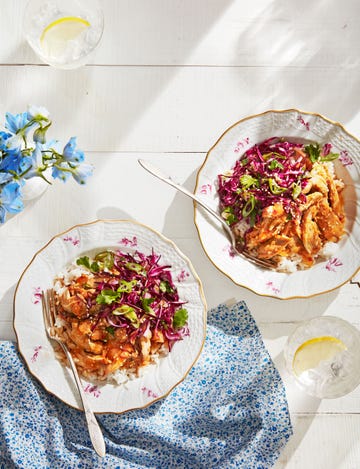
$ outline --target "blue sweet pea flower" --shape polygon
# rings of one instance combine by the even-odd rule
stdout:
[[[88,177],[92,175],[93,171],[93,167],[91,164],[83,163],[73,169],[72,175],[75,180],[80,184],[85,184]]]
[[[76,148],[76,137],[71,137],[67,144],[65,146],[63,150],[63,158],[64,160],[69,162],[80,163],[84,161],[84,154],[81,150]]]
[[[0,205],[2,208],[0,215],[1,219],[1,223],[3,223],[5,215],[5,212],[16,213],[20,212],[23,208],[23,203],[21,199],[20,186],[18,182],[13,181],[8,183],[1,188],[0,197]]]

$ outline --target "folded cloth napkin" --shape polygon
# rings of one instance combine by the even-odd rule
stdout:
[[[30,376],[14,344],[10,342],[0,342],[0,468],[17,468],[86,468],[155,468],[169,469],[187,468],[268,468],[274,464],[292,432],[285,392],[281,379],[264,345],[254,320],[243,301],[231,307],[220,305],[209,312],[206,343],[200,357],[185,380],[166,397],[146,408],[121,414],[100,414],[98,419],[104,433],[107,450],[105,458],[98,457],[91,445],[83,413],[68,406],[44,390],[37,380]]]

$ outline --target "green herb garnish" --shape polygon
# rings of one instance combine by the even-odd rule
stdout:
[[[233,208],[234,207],[226,207],[222,212],[222,216],[225,220],[228,225],[232,225],[234,223],[238,221],[238,220],[234,213]]]
[[[77,265],[81,266],[81,265],[94,272],[98,272],[99,270],[99,266],[97,262],[94,262],[90,263],[90,260],[88,256],[84,256],[79,258],[78,258],[76,262]]]
[[[243,189],[245,190],[253,186],[259,187],[259,180],[251,175],[245,174],[240,177],[240,182],[241,184]]]
[[[113,303],[118,300],[121,296],[121,292],[115,291],[108,289],[103,289],[100,293],[96,298],[96,303],[98,304],[102,304],[109,305]]]
[[[273,159],[268,165],[269,169],[271,170],[280,169],[284,169],[284,167],[277,159]]]
[[[115,334],[115,328],[113,326],[109,326],[105,328],[106,331],[109,335],[114,336]]]
[[[154,311],[150,306],[151,303],[154,302],[154,298],[142,298],[141,302],[142,304],[142,306],[145,312],[151,315],[156,317],[156,315]]]
[[[184,327],[188,319],[188,312],[185,308],[181,308],[175,312],[173,319],[173,327],[176,329],[183,327]]]

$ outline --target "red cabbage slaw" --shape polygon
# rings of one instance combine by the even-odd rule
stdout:
[[[170,271],[171,265],[161,265],[159,261],[161,256],[154,253],[147,255],[137,251],[133,254],[123,252],[119,250],[115,251],[108,250],[97,254],[92,260],[85,256],[77,259],[76,263],[85,267],[92,272],[96,280],[96,293],[87,299],[89,311],[94,308],[98,311],[96,319],[93,325],[94,330],[99,321],[105,319],[109,325],[108,330],[119,328],[125,328],[130,341],[134,341],[149,331],[161,331],[168,340],[170,350],[173,344],[189,334],[189,329],[187,324],[188,312],[183,306],[186,302],[181,301]]]
[[[249,149],[237,160],[230,174],[218,174],[218,192],[220,200],[220,210],[230,227],[238,222],[245,220],[251,228],[261,219],[261,214],[263,209],[276,203],[281,202],[289,218],[299,216],[298,206],[306,201],[306,195],[302,192],[308,182],[310,169],[315,162],[323,162],[335,160],[339,155],[331,152],[332,144],[326,143],[322,147],[317,143],[304,144],[292,142],[276,137],[272,137],[259,144],[255,145]]]

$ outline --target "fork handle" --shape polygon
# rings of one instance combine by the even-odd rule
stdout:
[[[106,453],[106,449],[103,435],[97,420],[89,404],[82,386],[82,384],[77,371],[76,366],[70,353],[68,349],[63,345],[65,344],[60,343],[64,352],[65,353],[70,365],[80,396],[82,402],[86,420],[91,441],[96,452],[99,456],[104,457]]]

